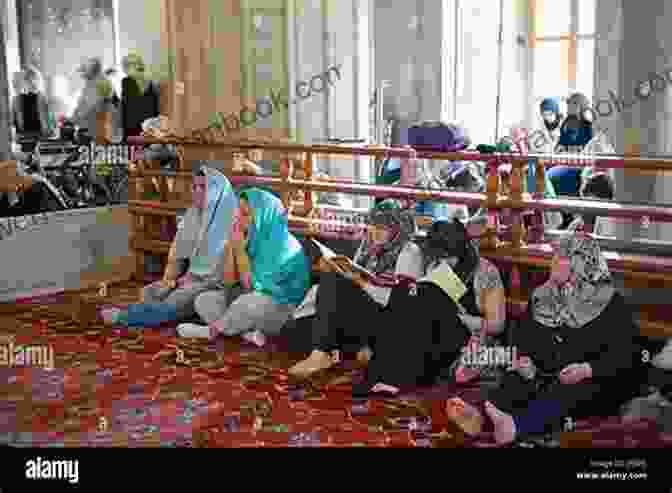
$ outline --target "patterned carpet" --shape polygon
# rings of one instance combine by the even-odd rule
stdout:
[[[0,443],[14,446],[231,447],[341,446],[458,447],[493,447],[489,431],[476,439],[467,439],[447,420],[443,410],[446,398],[459,394],[467,401],[477,402],[478,389],[438,387],[396,399],[376,399],[363,404],[351,400],[351,383],[361,372],[354,364],[338,367],[307,384],[290,383],[285,370],[301,356],[284,352],[280,341],[274,341],[263,351],[233,339],[212,343],[178,340],[173,327],[117,331],[90,322],[84,329],[70,319],[59,298],[51,300],[17,309],[17,313],[0,316],[0,335],[15,335],[15,345],[47,346],[54,349],[56,367],[52,370],[29,367],[0,368]],[[672,434],[660,432],[653,423],[641,422],[625,425],[617,419],[577,421],[575,433],[543,437],[526,446],[635,447],[672,447]],[[110,290],[106,303],[122,304],[136,301],[139,285],[128,283]]]

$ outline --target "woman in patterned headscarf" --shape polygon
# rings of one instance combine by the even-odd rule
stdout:
[[[504,288],[497,268],[479,254],[464,225],[457,219],[435,221],[421,247],[423,255],[423,270],[428,276],[444,271],[448,265],[464,287],[464,292],[457,301],[433,283],[421,281],[409,288],[395,288],[390,301],[391,308],[386,326],[376,337],[373,357],[369,366],[366,381],[353,389],[356,397],[364,397],[367,393],[381,391],[396,394],[401,386],[430,385],[442,376],[454,377],[460,384],[491,372],[495,367],[489,368],[484,365],[460,364],[460,351],[471,337],[473,345],[490,343],[491,338],[504,330],[506,317]]]
[[[548,427],[563,422],[571,426],[578,417],[613,412],[637,392],[642,365],[641,348],[637,343],[637,332],[631,310],[614,287],[607,263],[595,239],[586,235],[578,234],[562,238],[557,246],[549,281],[535,290],[530,300],[528,316],[513,336],[518,355],[500,388],[491,392],[483,410],[493,423],[496,442],[503,444],[512,442],[520,435],[545,433]],[[448,401],[448,413],[458,424],[482,422],[480,411],[458,399]],[[478,432],[481,426],[474,426],[471,431]]]
[[[411,241],[415,230],[415,221],[412,213],[393,200],[387,200],[378,204],[369,215],[366,235],[352,261],[345,257],[333,259],[345,264],[345,275],[341,272],[329,272],[321,274],[319,288],[314,290],[316,297],[316,315],[312,328],[312,352],[309,357],[290,368],[290,374],[304,378],[316,372],[327,369],[335,364],[344,345],[354,344],[360,361],[369,361],[372,335],[371,330],[382,313],[387,310],[392,287],[401,278],[418,279],[423,273],[422,254],[418,245]],[[353,262],[370,272],[372,276],[363,277],[350,273],[346,265]]]

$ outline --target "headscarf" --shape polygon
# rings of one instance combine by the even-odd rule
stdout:
[[[269,192],[256,188],[250,188],[240,192],[240,197],[248,202],[253,212],[254,219],[250,225],[246,250],[250,260],[252,286],[254,290],[271,296],[276,303],[298,305],[302,302],[310,285],[310,265],[301,245],[288,229],[287,212],[279,198]]]
[[[586,117],[586,110],[590,108],[590,103],[587,97],[580,93],[575,93],[570,96],[567,104],[577,104],[579,107],[579,115],[572,114],[567,116],[561,127],[561,134],[559,144],[563,146],[573,146],[584,147],[593,139],[593,122]]]
[[[464,224],[457,219],[452,221],[438,220],[433,223],[425,240],[421,245],[423,253],[425,271],[444,260],[456,257],[457,263],[452,269],[464,283],[468,283],[478,267],[480,257],[475,243],[471,240]]]
[[[182,221],[176,237],[176,258],[181,259],[190,259],[190,270],[195,274],[213,273],[223,260],[225,246],[230,234],[234,213],[238,206],[238,200],[234,190],[228,179],[221,172],[204,166],[202,170],[207,177],[207,208],[202,209],[194,207],[188,209]],[[217,269],[216,272],[223,273],[222,269]]]
[[[540,104],[540,111],[543,117],[543,112],[552,112],[555,116],[555,120],[551,122],[546,121],[542,116],[542,122],[545,128],[549,132],[555,132],[562,122],[563,115],[561,114],[559,102],[557,98],[545,98]]]
[[[402,207],[397,200],[387,199],[376,205],[369,214],[368,221],[370,225],[383,227],[392,233],[392,237],[387,241],[379,245],[372,242],[365,236],[355,256],[356,262],[375,274],[392,273],[396,270],[397,260],[402,250],[411,239],[416,229],[415,220],[411,211]]]
[[[607,262],[601,252],[597,240],[587,235],[578,233],[561,238],[556,253],[569,258],[571,277],[569,282],[562,286],[550,281],[542,285],[534,291],[532,300],[534,319],[541,324],[550,327],[558,327],[564,325],[574,328],[579,328],[591,322],[601,314],[610,302],[615,292]]]

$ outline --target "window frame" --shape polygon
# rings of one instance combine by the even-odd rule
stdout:
[[[537,31],[536,12],[540,0],[530,0],[529,7],[530,22],[531,28],[530,43],[530,47],[533,51],[531,71],[530,78],[534,80],[536,62],[535,62],[534,49],[538,43],[557,43],[568,42],[569,77],[568,84],[570,92],[577,92],[578,66],[578,47],[580,41],[597,40],[596,26],[591,34],[579,34],[579,0],[570,0],[570,30],[567,34],[559,35],[540,35]],[[537,88],[533,86],[533,98],[537,98]]]
[[[27,15],[22,0],[16,0],[16,15],[18,43],[20,67],[24,67],[30,63],[30,55],[27,51],[26,35],[27,19]],[[120,40],[119,0],[110,0],[112,10],[113,62],[115,66],[121,66]]]

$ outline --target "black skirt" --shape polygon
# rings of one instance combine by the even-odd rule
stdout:
[[[364,383],[352,389],[355,396],[365,396],[373,385],[381,383],[397,387],[412,387],[434,384],[443,371],[454,362],[469,339],[469,332],[459,318],[457,306],[441,289],[430,283],[419,283],[416,290],[401,287],[393,289],[388,310],[384,314],[384,323],[380,324],[374,335],[373,357],[370,363]]]

